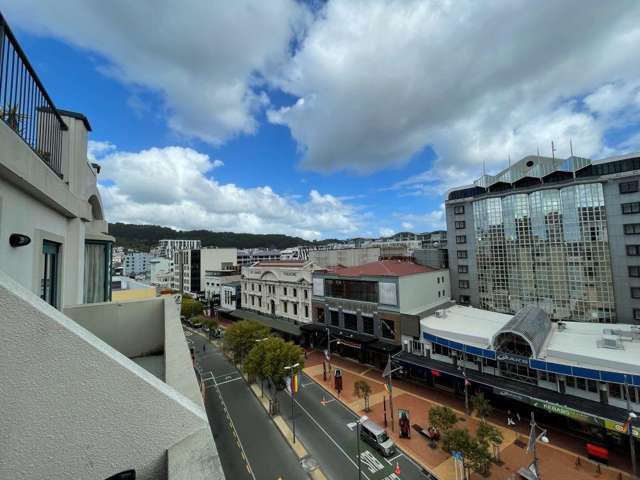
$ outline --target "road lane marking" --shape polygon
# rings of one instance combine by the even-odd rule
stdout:
[[[360,455],[360,460],[368,469],[372,474],[384,469],[384,465],[375,457],[373,453],[368,450],[364,450]]]
[[[321,403],[324,406],[337,400],[334,398],[327,400],[321,400],[320,404]]]
[[[337,442],[319,423],[297,400],[293,400],[299,407],[315,424],[331,441],[339,450],[357,469],[358,467],[357,463],[353,460]],[[365,479],[370,480],[370,478],[363,471],[363,475]]]
[[[225,377],[237,374],[239,374],[239,373],[236,369],[235,371],[231,371],[223,374],[217,375],[216,374],[215,378]]]
[[[240,376],[240,377],[235,378],[221,382],[216,382],[216,386],[218,387],[225,384],[236,381],[241,380],[243,380],[243,377]]]
[[[219,388],[217,388],[217,382],[216,385],[217,391],[224,409],[226,415],[229,420],[230,425],[233,433],[237,440],[237,444],[241,451],[241,455],[243,455],[246,460],[246,466],[247,470],[253,479],[253,480],[257,480],[250,466],[250,462],[246,456],[246,453],[241,442],[234,424],[232,420],[229,415],[226,404],[222,396]]]
[[[392,462],[397,459],[402,457],[404,456],[402,453],[392,458],[388,459],[385,458],[385,462],[386,460],[388,464],[389,462],[389,465],[393,466]]]

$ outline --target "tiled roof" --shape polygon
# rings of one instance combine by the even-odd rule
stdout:
[[[439,270],[434,268],[421,265],[412,262],[399,260],[382,260],[352,267],[344,267],[340,266],[328,268],[326,272],[341,276],[353,277],[364,276],[389,276],[398,277],[422,273],[433,272]]]

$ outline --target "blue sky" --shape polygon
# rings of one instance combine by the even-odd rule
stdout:
[[[561,156],[567,156],[570,138],[577,154],[594,159],[640,149],[640,68],[632,53],[640,40],[640,4],[631,1],[604,7],[598,2],[539,3],[527,16],[520,15],[525,2],[495,2],[481,8],[473,2],[461,0],[465,8],[454,8],[436,1],[330,1],[311,11],[305,4],[287,0],[222,2],[138,2],[134,9],[125,1],[107,2],[0,0],[0,6],[57,107],[83,112],[93,125],[89,156],[102,164],[101,191],[109,221],[161,224],[174,227],[290,234],[311,238],[374,236],[405,230],[429,231],[443,226],[442,195],[450,187],[468,183],[478,176],[484,163],[491,174],[505,167],[509,154],[514,160],[539,150],[546,155],[553,139]],[[589,25],[589,36],[565,23],[569,12],[575,26]]]

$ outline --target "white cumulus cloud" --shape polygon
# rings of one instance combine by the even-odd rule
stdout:
[[[256,233],[284,233],[310,239],[316,239],[333,236],[344,237],[355,234],[360,227],[358,207],[329,194],[324,194],[312,189],[306,198],[301,199],[280,195],[267,186],[255,188],[243,188],[232,183],[221,184],[210,175],[222,162],[190,148],[178,147],[152,148],[136,152],[119,151],[115,146],[107,142],[89,142],[92,160],[101,163],[100,188],[108,221],[166,225],[181,229],[203,229]]]
[[[214,144],[220,143],[237,134],[255,132],[258,126],[256,114],[270,102],[260,87],[263,77],[287,60],[290,42],[305,22],[306,9],[293,0],[236,0],[227,2],[191,0],[176,2],[165,0],[117,0],[101,1],[63,0],[52,2],[37,0],[4,0],[3,12],[12,24],[20,26],[37,35],[54,36],[76,46],[101,55],[98,65],[100,70],[132,87],[145,87],[159,94],[164,101],[166,112],[162,113],[171,128],[179,134],[196,137]],[[133,93],[129,103],[139,114],[148,110],[138,95]]]
[[[556,140],[559,155],[568,155],[570,138],[578,155],[591,156],[609,152],[604,136],[617,126],[615,120],[622,109],[639,111],[637,89],[640,66],[635,54],[640,43],[640,3],[635,1],[602,2],[598,0],[571,0],[560,2],[497,1],[379,0],[330,0],[310,27],[301,47],[274,82],[299,100],[279,109],[272,108],[268,116],[272,122],[288,126],[301,147],[304,167],[319,171],[354,170],[362,173],[402,164],[429,145],[438,155],[437,169],[448,171],[444,175],[434,172],[426,186],[429,193],[442,193],[442,176],[478,176],[483,161],[491,171],[506,165],[509,153],[516,160],[541,148],[541,154],[549,154],[551,140]]]

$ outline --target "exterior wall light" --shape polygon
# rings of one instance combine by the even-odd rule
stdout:
[[[9,240],[10,245],[15,248],[24,246],[28,245],[31,241],[30,237],[27,236],[22,234],[21,234],[14,233],[10,235]]]

